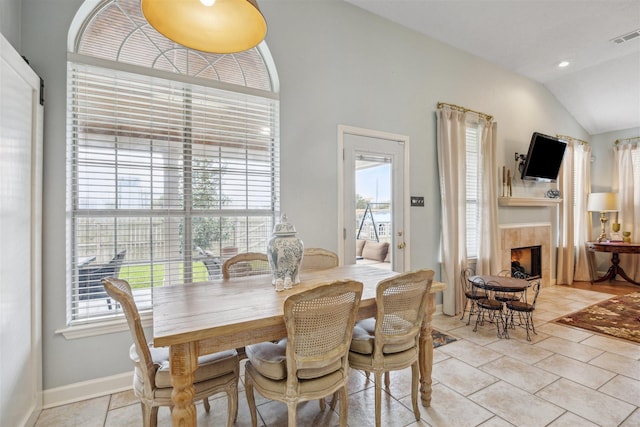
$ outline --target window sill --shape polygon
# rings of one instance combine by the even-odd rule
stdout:
[[[54,332],[57,334],[61,334],[68,340],[78,339],[95,336],[125,331],[129,331],[129,327],[126,319],[123,317],[117,319],[70,326],[66,328],[57,330]],[[144,328],[151,327],[153,323],[153,317],[151,312],[150,312],[140,314],[142,325]]]
[[[499,206],[558,206],[562,201],[561,197],[557,199],[547,198],[522,197],[499,197],[498,202]]]

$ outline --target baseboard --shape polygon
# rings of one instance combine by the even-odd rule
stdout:
[[[132,389],[133,377],[132,371],[125,373],[72,384],[43,391],[43,409],[59,406],[80,401],[103,396]]]

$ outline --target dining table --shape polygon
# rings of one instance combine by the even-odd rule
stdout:
[[[397,272],[368,265],[352,264],[321,270],[301,271],[300,283],[282,292],[275,292],[271,275],[239,277],[197,283],[165,286],[154,289],[153,308],[153,343],[155,347],[169,347],[170,361],[170,371],[173,387],[172,398],[174,405],[172,412],[172,426],[196,426],[196,409],[193,401],[194,391],[193,383],[198,357],[220,351],[239,348],[256,343],[281,339],[287,336],[283,313],[283,302],[289,296],[336,280],[355,280],[363,283],[363,292],[358,313],[358,320],[376,315],[376,286],[380,281],[395,276]],[[445,283],[433,281],[419,339],[420,351],[419,358],[421,403],[427,408],[431,402],[431,378],[433,355],[433,342],[431,332],[431,322],[435,307],[435,294],[446,289]]]
[[[468,277],[473,286],[495,292],[511,293],[524,292],[531,284],[530,280],[508,276],[492,275],[475,275],[475,276]]]

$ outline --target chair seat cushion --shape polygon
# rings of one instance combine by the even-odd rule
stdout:
[[[246,347],[247,358],[251,361],[256,371],[263,376],[273,380],[281,380],[287,378],[286,351],[287,338],[281,340],[277,343],[267,342],[251,345]],[[300,369],[297,374],[299,379],[312,379],[321,377],[341,369],[340,359],[328,364],[328,365],[317,368]]]
[[[356,322],[354,330],[350,347],[350,351],[366,355],[373,354],[374,350],[375,334],[375,318],[369,318]],[[410,338],[405,341],[391,344],[385,344],[382,350],[384,354],[390,354],[402,352],[415,346],[415,338]],[[404,322],[402,319],[398,318],[398,322]]]
[[[511,301],[507,302],[507,308],[511,309],[511,310],[527,312],[525,311],[533,311],[533,307],[529,304],[522,301]]]
[[[238,365],[238,356],[236,350],[229,350],[198,357],[198,366],[194,374],[194,383],[205,381],[209,379],[220,377],[226,374],[235,372]],[[158,366],[155,377],[156,387],[161,388],[172,388],[171,381],[169,358],[169,351],[168,347],[158,348],[149,345],[153,363]],[[134,344],[130,348],[130,359],[137,365],[141,363]]]

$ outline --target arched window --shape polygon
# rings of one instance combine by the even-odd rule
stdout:
[[[99,279],[113,274],[130,282],[139,309],[151,309],[154,287],[217,278],[223,259],[237,252],[264,251],[279,210],[279,110],[277,77],[265,44],[237,54],[210,54],[188,49],[169,40],[155,31],[142,16],[139,0],[109,0],[100,2],[73,27],[68,55],[67,162],[68,167],[69,305],[69,324],[113,317],[120,311],[107,297]]]

